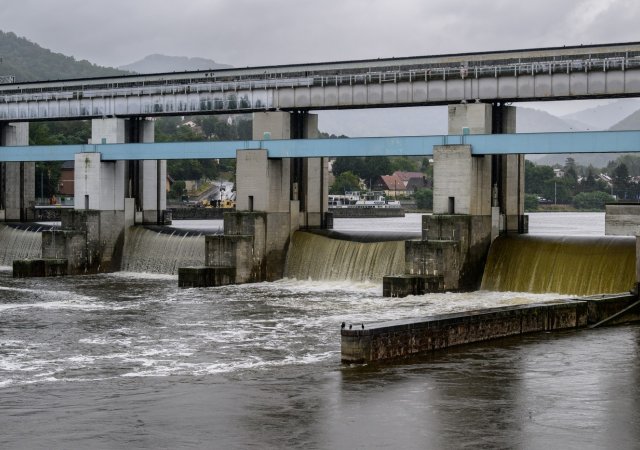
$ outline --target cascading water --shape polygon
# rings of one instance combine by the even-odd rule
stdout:
[[[192,235],[178,232],[170,233],[161,233],[140,227],[133,227],[128,232],[123,252],[122,270],[129,272],[140,272],[170,274],[177,274],[179,267],[204,265],[205,259],[205,235]]]
[[[580,295],[625,292],[633,286],[635,280],[636,250],[635,238],[621,237],[561,237],[539,236],[503,236],[495,240],[491,246],[482,281],[482,289],[487,290],[544,293],[554,292],[563,294]]]
[[[0,246],[0,266],[11,266],[14,260],[21,259],[31,259],[41,257],[42,236],[40,232],[41,227],[35,226],[24,229],[20,229],[5,225],[0,224],[0,241],[3,245]]]
[[[404,273],[404,241],[395,241],[364,243],[332,239],[326,237],[304,232],[296,232],[290,244],[285,271],[286,277],[304,280],[340,280],[363,281],[381,281],[383,276]]]

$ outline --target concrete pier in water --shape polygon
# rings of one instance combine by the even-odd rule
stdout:
[[[572,329],[595,325],[636,302],[637,295],[624,295],[574,300],[561,300],[551,303],[514,306],[440,315],[429,317],[368,324],[362,329],[359,323],[351,329],[347,327],[341,330],[341,359],[343,363],[358,364],[397,359],[426,354],[430,352],[460,345],[535,332]],[[640,308],[636,308],[608,324],[640,320]]]

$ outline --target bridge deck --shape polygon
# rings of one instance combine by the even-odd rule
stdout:
[[[632,43],[444,55],[217,70],[24,83],[0,84],[0,120],[11,121],[44,120],[198,114],[222,114],[271,110],[305,110],[437,105],[467,101],[523,101],[640,96],[640,43]]]

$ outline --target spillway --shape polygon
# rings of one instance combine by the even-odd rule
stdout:
[[[158,232],[141,227],[133,227],[128,231],[123,253],[121,270],[129,272],[139,272],[169,274],[177,274],[178,267],[195,266],[200,266],[204,264],[205,258],[205,237],[199,234],[195,235],[177,232],[171,233]]]
[[[285,273],[285,277],[303,280],[326,280],[381,281],[384,275],[404,273],[404,241],[369,242],[365,243],[334,239],[305,232],[296,232],[293,237],[289,248]]]
[[[22,229],[0,224],[0,253],[0,266],[11,266],[16,259],[31,259],[41,257],[41,248],[42,236],[40,231],[42,227],[36,225]]]
[[[486,290],[579,295],[626,292],[635,284],[635,238],[623,237],[573,237],[523,236],[503,236],[496,239],[491,246],[486,264],[482,282],[482,289]]]

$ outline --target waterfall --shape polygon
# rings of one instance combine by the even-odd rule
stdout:
[[[295,232],[289,247],[285,272],[286,277],[301,279],[326,280],[380,281],[384,275],[400,274],[404,272],[404,241],[395,241],[364,243],[333,239],[305,232]]]
[[[16,228],[2,224],[0,224],[0,241],[3,245],[0,246],[0,266],[12,266],[14,260],[21,259],[31,259],[41,257],[42,236],[40,231],[42,227],[36,225],[23,229]]]
[[[177,274],[179,267],[194,266],[202,266],[205,262],[205,235],[190,235],[186,233],[175,232],[171,233],[158,232],[140,227],[132,227],[127,233],[123,254],[121,271],[172,274]]]
[[[543,293],[558,293],[576,295],[586,295],[623,292],[627,291],[635,284],[636,246],[635,238],[621,237],[561,237],[539,236],[503,236],[495,240],[491,246],[485,268],[482,284],[482,290],[509,291]]]

